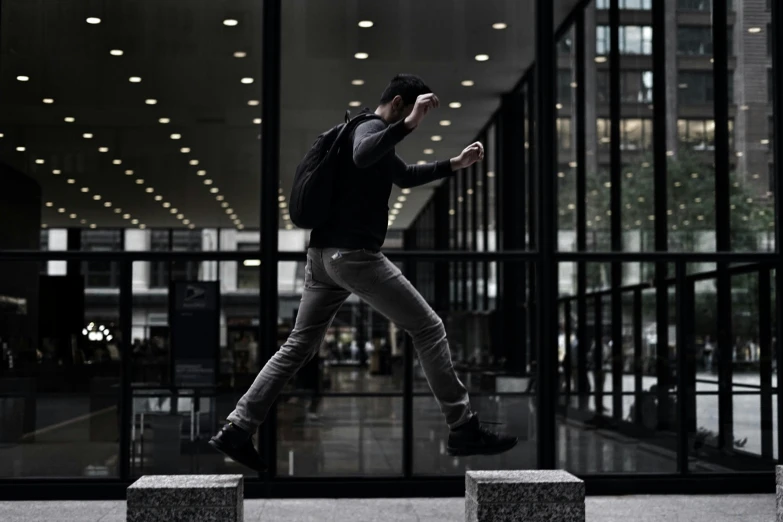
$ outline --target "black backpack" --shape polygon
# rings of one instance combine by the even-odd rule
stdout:
[[[344,123],[339,124],[318,136],[316,140],[297,167],[289,200],[290,204],[289,212],[292,221],[298,228],[311,229],[323,223],[329,218],[335,177],[338,169],[338,156],[342,145],[359,123],[380,117],[371,112],[362,113],[351,119],[347,110]]]

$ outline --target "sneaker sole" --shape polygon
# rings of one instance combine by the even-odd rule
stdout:
[[[255,471],[260,472],[266,472],[267,468],[265,465],[261,466],[254,466],[242,461],[237,459],[231,452],[227,451],[224,446],[213,439],[208,440],[209,445],[216,450],[225,455],[235,462]]]
[[[447,448],[447,455],[455,457],[462,457],[478,455],[482,455],[487,456],[500,454],[508,451],[514,448],[518,443],[518,438],[515,438],[514,440],[504,445],[486,449],[473,449],[451,448]]]

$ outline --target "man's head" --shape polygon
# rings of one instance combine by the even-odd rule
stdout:
[[[380,105],[376,113],[380,114],[387,122],[394,123],[407,117],[412,111],[418,96],[431,93],[432,91],[424,82],[420,77],[409,74],[398,74],[391,81],[382,94],[380,101]]]

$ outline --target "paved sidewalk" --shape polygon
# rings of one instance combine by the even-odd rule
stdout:
[[[245,522],[464,522],[464,498],[435,499],[412,499],[368,499],[246,500],[245,505]],[[710,496],[657,496],[589,497],[586,502],[587,522],[655,522],[664,521],[687,522],[775,522],[775,495]],[[125,505],[123,501],[48,502],[0,502],[0,522],[125,522]]]

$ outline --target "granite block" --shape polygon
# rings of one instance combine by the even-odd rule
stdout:
[[[129,510],[139,507],[169,508],[184,507],[222,507],[235,508],[243,505],[243,475],[191,475],[157,476],[143,476],[127,489],[127,505]]]
[[[466,497],[474,499],[480,504],[489,503],[522,504],[545,503],[583,503],[585,496],[585,486],[583,481],[562,470],[527,470],[523,471],[467,471],[466,476]]]
[[[779,485],[776,488],[776,522],[783,522],[783,487]]]
[[[243,519],[241,514],[237,512],[237,507],[216,507],[212,508],[194,507],[175,507],[171,508],[163,507],[140,507],[133,509],[129,509],[127,513],[127,522],[241,522]]]
[[[465,522],[585,522],[585,507],[583,502],[563,503],[525,503],[521,504],[507,503],[478,503],[470,498],[466,498],[465,517]]]
[[[783,465],[780,465],[776,466],[776,485],[779,486],[783,486]]]

